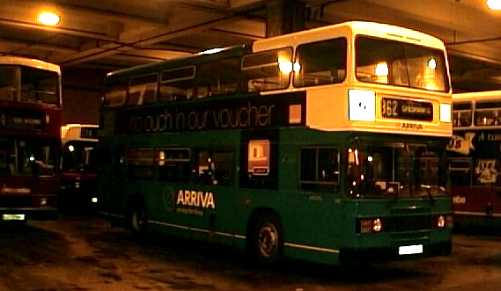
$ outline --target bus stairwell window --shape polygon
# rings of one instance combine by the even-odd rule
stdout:
[[[255,176],[268,176],[270,172],[270,140],[250,140],[248,147],[248,167],[247,171],[250,177]]]

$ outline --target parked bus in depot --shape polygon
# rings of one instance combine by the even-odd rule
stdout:
[[[67,124],[61,127],[62,151],[60,163],[61,177],[61,190],[59,198],[59,204],[61,209],[75,211],[87,211],[93,209],[97,202],[96,175],[96,160],[95,149],[98,141],[97,136],[97,132],[98,126],[94,124]]]
[[[25,58],[6,56],[0,56],[0,217],[2,221],[23,221],[30,219],[52,218],[56,216],[57,196],[59,185],[59,178],[57,174],[57,162],[59,157],[61,116],[62,109],[61,98],[61,74],[59,66],[41,61]]]
[[[160,231],[171,235],[232,245],[247,250],[258,262],[271,263],[283,256],[333,264],[378,258],[407,258],[448,254],[451,250],[452,203],[447,191],[447,162],[445,151],[452,132],[451,113],[451,91],[444,43],[431,36],[401,27],[365,22],[349,22],[256,41],[249,46],[206,51],[189,57],[108,73],[99,131],[98,170],[98,189],[101,212],[117,223],[124,222],[140,235],[144,231]]]
[[[452,185],[451,192],[453,199],[454,213],[459,224],[464,226],[471,225],[481,225],[488,226],[501,225],[501,163],[501,91],[487,91],[481,92],[454,94],[453,119],[454,134],[449,146],[450,156],[450,173]]]

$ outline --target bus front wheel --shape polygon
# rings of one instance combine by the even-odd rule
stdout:
[[[133,207],[135,208],[131,209],[130,216],[130,222],[129,224],[132,231],[135,235],[142,234],[146,233],[147,217],[146,212],[144,208],[145,207]]]
[[[258,262],[258,263],[267,265],[275,263],[280,259],[282,250],[283,242],[281,226],[277,218],[271,215],[267,215],[256,219],[253,225],[252,231],[250,235],[250,249],[252,258]]]

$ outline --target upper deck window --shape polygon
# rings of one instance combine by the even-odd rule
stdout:
[[[48,104],[59,105],[59,75],[55,72],[27,67],[15,66],[0,66],[0,100],[27,102],[45,103]]]
[[[115,107],[124,105],[126,100],[127,94],[127,86],[123,84],[115,84],[108,86],[108,87],[104,97],[104,106],[109,107]]]
[[[273,90],[284,89],[289,86],[290,79],[290,75],[292,71],[292,48],[283,48],[253,54],[244,56],[242,60],[242,71],[244,82],[248,92],[255,92]]]
[[[170,101],[191,99],[193,96],[193,82],[195,75],[195,66],[188,66],[186,67],[176,68],[163,71],[161,75],[161,79],[159,95],[159,101]]]
[[[445,63],[445,59],[444,52],[440,50],[411,44],[402,42],[366,37],[357,37],[355,42],[356,58],[356,76],[359,81],[407,87],[434,91],[449,92],[449,87],[448,77]]]
[[[471,102],[467,102],[469,103],[454,103],[453,106],[453,126],[456,127],[462,127],[471,126],[472,122],[472,109]]]
[[[197,69],[197,73],[195,81],[196,83],[194,95],[198,98],[204,98],[204,97],[221,95],[235,93],[238,89],[239,85],[240,67],[240,58],[227,58],[219,60],[216,62],[209,62],[198,65]]]
[[[324,84],[339,83],[345,79],[346,74],[347,42],[345,38],[338,38],[331,40],[300,45],[297,49],[297,54],[293,69],[294,69],[294,86],[298,87],[322,85]]]
[[[476,105],[474,118],[476,126],[501,126],[501,103],[497,102],[478,102]]]
[[[156,102],[157,90],[158,78],[156,74],[149,74],[151,75],[142,76],[131,79],[128,90],[129,90],[129,94],[128,105],[139,105]]]

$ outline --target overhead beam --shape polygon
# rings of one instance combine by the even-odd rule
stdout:
[[[67,66],[74,65],[112,55],[123,52],[135,47],[147,46],[153,44],[170,40],[174,38],[203,31],[209,28],[236,18],[236,16],[232,15],[219,16],[217,17],[209,17],[204,21],[189,25],[182,26],[182,22],[171,21],[173,25],[165,29],[160,29],[152,32],[146,36],[140,36],[137,38],[119,44],[113,43],[109,43],[100,47],[82,52],[74,55],[61,61],[60,64]]]
[[[68,54],[72,54],[77,53],[80,51],[78,49],[62,46],[58,46],[51,44],[35,43],[17,40],[10,39],[0,38],[0,43],[5,45],[10,46],[16,47],[17,51],[19,49],[35,49],[51,51]]]
[[[49,31],[61,33],[71,35],[89,38],[100,40],[104,40],[111,41],[118,39],[115,37],[111,37],[106,33],[102,32],[90,31],[79,29],[61,26],[55,27],[44,26],[34,22],[24,21],[18,20],[16,19],[0,18],[0,24],[19,27],[45,31]]]

